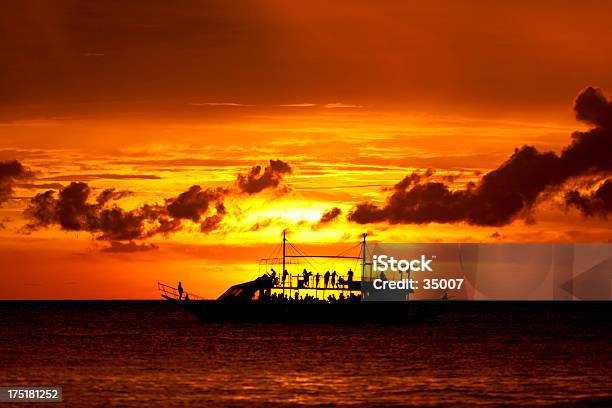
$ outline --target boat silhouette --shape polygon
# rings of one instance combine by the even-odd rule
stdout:
[[[354,256],[344,253],[336,255],[308,255],[287,241],[286,233],[283,231],[282,257],[261,259],[267,272],[253,280],[231,286],[215,300],[208,300],[191,292],[183,294],[176,288],[158,281],[158,287],[161,297],[194,315],[204,322],[259,322],[326,323],[407,323],[430,320],[436,316],[448,310],[449,302],[440,299],[430,300],[409,300],[411,290],[395,290],[392,299],[387,292],[384,297],[377,298],[377,291],[372,290],[373,277],[367,256],[366,233],[358,244],[360,249],[359,256]],[[361,280],[354,280],[352,269],[346,277],[338,275],[321,279],[322,275],[317,271],[318,277],[305,268],[301,273],[288,273],[287,266],[297,264],[296,259],[321,258],[351,260],[359,260],[361,269]],[[274,268],[267,269],[272,265],[282,266],[282,278],[276,275]]]

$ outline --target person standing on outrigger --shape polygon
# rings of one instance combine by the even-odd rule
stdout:
[[[284,288],[286,280],[286,279],[288,275],[288,271],[286,269],[283,271],[282,278],[282,285]]]
[[[319,286],[320,279],[321,275],[318,271],[317,274],[315,276],[315,287],[318,288]]]
[[[324,275],[324,287],[327,288],[329,283],[330,277],[330,273],[328,270]]]
[[[338,275],[336,271],[333,271],[332,275],[331,276],[331,283],[332,287],[335,287],[336,285],[336,278]]]
[[[181,281],[179,281],[177,290],[178,290],[179,295],[179,299],[177,300],[181,300],[182,298],[183,293],[183,289]]]
[[[350,284],[353,280],[353,273],[352,269],[349,269],[348,274],[347,272],[348,281]]]

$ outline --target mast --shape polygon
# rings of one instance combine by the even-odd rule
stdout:
[[[283,236],[282,251],[283,255],[282,264],[282,274],[283,278],[285,275],[285,271],[286,265],[285,267],[286,259],[286,231],[284,228],[283,232]],[[285,287],[285,283],[284,277],[283,279],[282,283],[283,287],[282,293],[284,299]],[[291,288],[291,277],[289,277],[289,285]]]
[[[284,275],[285,270],[286,260],[286,230],[283,230],[283,242],[282,247],[283,257],[282,272]]]
[[[362,260],[362,281],[365,277],[366,265],[366,239],[367,235],[365,232],[363,235],[362,248],[361,247]]]

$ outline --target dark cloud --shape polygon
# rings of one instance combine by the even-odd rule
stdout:
[[[59,197],[58,206],[56,207],[59,223],[64,230],[89,230],[96,221],[96,213],[95,215],[96,206],[86,203],[90,193],[89,187],[86,183],[76,182],[60,190]]]
[[[57,223],[57,211],[58,201],[55,197],[55,193],[53,190],[49,190],[43,193],[40,193],[33,197],[24,211],[24,215],[30,222],[27,226],[27,230],[33,230],[50,226]]]
[[[30,202],[23,214],[31,221],[25,228],[30,231],[58,224],[63,230],[74,231],[86,231],[96,234],[99,240],[122,241],[148,238],[158,234],[164,235],[180,230],[182,218],[198,222],[208,212],[210,202],[216,201],[218,223],[225,212],[222,202],[224,189],[203,190],[198,186],[193,186],[186,192],[165,201],[164,205],[151,205],[147,204],[132,210],[125,210],[116,205],[108,205],[111,201],[119,199],[131,193],[126,191],[104,190],[95,199],[91,199],[91,190],[86,183],[72,182],[57,194],[51,190],[36,195]]]
[[[109,246],[103,249],[102,248],[102,252],[117,253],[126,253],[141,252],[146,251],[155,250],[159,248],[156,244],[147,244],[145,243],[139,244],[133,241],[125,243],[118,241],[111,241]]]
[[[323,224],[331,222],[335,220],[340,216],[342,212],[340,208],[336,207],[335,207],[325,212],[324,212],[319,221],[320,224]]]
[[[545,190],[557,188],[570,178],[595,173],[606,174],[612,171],[612,104],[600,90],[590,87],[580,92],[573,105],[577,118],[595,126],[586,132],[573,132],[573,141],[558,155],[553,152],[541,152],[531,145],[518,149],[498,168],[485,174],[478,184],[468,185],[466,189],[453,191],[446,184],[439,182],[422,182],[418,175],[412,174],[395,185],[385,205],[381,207],[371,203],[359,203],[349,215],[349,220],[359,223],[373,223],[386,221],[390,223],[428,223],[433,222],[446,223],[465,222],[472,225],[497,226],[508,224],[522,214],[529,220],[528,212]]]
[[[126,240],[141,239],[155,234],[155,229],[147,230],[145,222],[146,218],[142,211],[137,210],[129,211],[124,210],[120,207],[114,206],[114,207],[101,210],[95,224],[91,223],[88,231],[101,233],[100,239],[109,240]]]
[[[337,207],[335,207],[331,209],[324,212],[321,217],[317,223],[313,225],[313,229],[317,229],[338,219],[338,218],[342,213],[341,209]]]
[[[237,176],[236,185],[240,191],[250,194],[254,194],[268,188],[277,188],[285,174],[290,174],[292,170],[289,164],[286,163],[281,160],[270,160],[270,164],[262,170],[262,167],[258,165],[251,168],[249,172],[245,174],[240,174]]]
[[[219,214],[215,214],[205,218],[200,225],[200,231],[204,233],[208,233],[217,229],[219,225],[223,218],[223,216]]]
[[[165,235],[181,229],[183,219],[199,224],[201,232],[206,233],[219,229],[222,221],[227,213],[224,203],[225,196],[237,192],[221,187],[203,189],[197,184],[175,197],[165,199],[163,204],[146,204],[131,210],[125,210],[113,202],[132,194],[128,191],[109,189],[104,190],[94,197],[88,184],[83,182],[71,182],[68,186],[61,188],[57,193],[51,190],[38,194],[32,198],[24,212],[25,217],[29,220],[25,230],[29,232],[54,225],[59,225],[61,229],[69,231],[87,231],[96,235],[98,239],[110,241],[130,241],[144,239],[160,234]],[[271,160],[270,165],[263,170],[257,165],[246,176],[239,176],[240,190],[251,194],[269,187],[277,187],[283,175],[291,171],[290,167],[280,160]]]
[[[434,169],[428,169],[424,172],[415,171],[408,175],[403,178],[400,182],[396,183],[393,187],[389,188],[385,187],[382,191],[404,190],[414,185],[418,184],[424,180],[431,178],[434,174]]]
[[[31,178],[33,174],[17,160],[13,160],[11,161],[0,161],[0,205],[7,201],[12,195],[16,180]]]
[[[272,224],[273,219],[266,219],[257,222],[251,226],[248,230],[248,231],[253,232],[261,230],[268,227]]]
[[[18,183],[13,186],[15,187],[23,189],[59,189],[63,187],[63,185],[59,183]]]
[[[205,218],[200,225],[200,231],[204,233],[208,233],[214,230],[218,229],[220,223],[227,212],[225,207],[222,202],[218,202],[215,207],[216,213]]]
[[[609,129],[612,128],[612,102],[608,100],[601,90],[593,87],[586,87],[577,97],[574,103],[574,109],[578,120],[590,123],[596,126]]]
[[[218,188],[213,189],[209,188],[204,190],[198,185],[194,185],[187,191],[182,193],[175,198],[167,200],[167,205],[168,211],[173,217],[181,219],[188,219],[194,222],[198,222],[201,218],[208,210],[210,205],[221,200],[228,191],[226,189]]]
[[[599,216],[606,217],[612,213],[612,178],[602,183],[597,190],[590,194],[582,194],[578,191],[574,190],[570,191],[565,194],[565,201],[567,206],[576,208],[582,212],[586,216]]]
[[[118,200],[128,196],[133,195],[133,192],[125,190],[118,191],[114,188],[109,188],[111,189],[106,189],[101,192],[98,196],[97,201],[99,205],[103,205],[112,200]]]

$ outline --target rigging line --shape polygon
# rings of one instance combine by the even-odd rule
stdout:
[[[309,259],[307,254],[306,254],[302,251],[292,244],[289,245],[299,254],[305,257],[306,262],[310,265],[313,269],[318,271],[318,269],[319,267],[314,265]]]
[[[315,267],[310,261],[305,253],[299,249],[294,245],[290,243],[290,247],[295,250],[295,253],[301,256],[303,256],[307,263],[308,263],[313,267]]]
[[[278,251],[279,246],[278,244],[276,245],[272,248],[272,253],[268,255],[267,259],[274,258],[274,256]]]
[[[348,253],[353,250],[360,245],[362,244],[360,243],[358,243],[354,245],[347,249],[346,249],[338,254],[338,255],[342,255]]]
[[[274,256],[274,258],[279,258],[281,256],[282,250],[282,244],[278,244],[280,245],[277,245],[276,250]]]
[[[354,249],[355,249],[357,245],[354,245],[344,250],[337,254],[337,255],[330,257],[330,259],[324,262],[323,265],[325,267],[334,265],[341,261],[337,261],[335,257],[339,258],[350,252]]]
[[[338,253],[337,252],[337,256],[341,256],[345,254],[350,252],[353,248],[353,247],[347,249],[346,248],[342,251]]]
[[[322,263],[322,266],[326,267],[328,266],[332,266],[342,262],[344,262],[340,259],[347,259],[349,263],[350,261],[351,263],[350,259],[355,259],[356,257],[348,255],[344,256],[344,255],[339,254],[337,255],[331,256],[328,258],[322,258],[324,259],[328,259]]]
[[[315,268],[321,268],[322,266],[321,262],[317,261],[314,260],[312,256],[310,256],[307,254],[302,250],[296,247],[296,250],[299,251],[300,255],[306,258],[309,263]]]
[[[349,252],[358,247],[361,243],[356,243],[350,247],[340,252],[338,255],[332,256],[327,260],[322,262],[314,262],[317,264],[315,265],[311,262],[307,262],[316,269],[325,269],[328,267],[332,267],[340,261],[336,261],[334,257],[340,257],[344,254]],[[312,256],[307,255],[304,251],[294,245],[293,248],[302,256],[307,258],[307,260]],[[328,258],[322,257],[324,260]]]
[[[336,255],[338,256],[342,256],[351,252],[352,251],[360,245],[362,245],[359,243],[357,243],[351,246],[352,247],[347,248]],[[338,261],[331,261],[332,264],[334,264]]]

